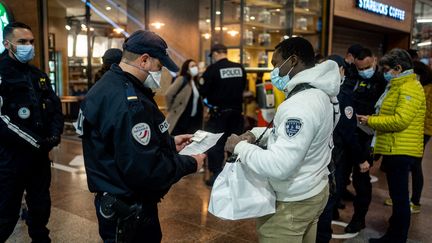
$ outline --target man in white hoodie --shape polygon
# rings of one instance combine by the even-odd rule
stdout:
[[[338,95],[340,84],[340,76],[338,66],[334,61],[327,61],[315,66],[313,46],[305,39],[297,37],[287,39],[277,45],[273,56],[272,63],[275,68],[271,74],[271,79],[274,86],[284,92],[288,98],[278,107],[273,123],[273,128],[265,133],[261,145],[267,145],[267,149],[251,144],[266,128],[256,128],[240,136],[231,135],[226,144],[225,151],[239,155],[240,161],[256,173],[267,177],[276,193],[277,201],[276,213],[259,218],[257,224],[260,242],[315,242],[316,237],[317,221],[327,202],[329,194],[328,178],[329,172],[327,167],[331,160],[332,140],[332,131],[339,117],[335,114],[339,111],[336,102],[331,97]]]

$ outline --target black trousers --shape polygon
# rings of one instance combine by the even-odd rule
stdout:
[[[356,193],[353,203],[354,209],[354,214],[352,220],[364,221],[371,201],[372,193],[372,186],[370,180],[370,176],[369,171],[362,173],[359,166],[358,162],[353,162],[352,167],[352,183]],[[370,148],[371,144],[372,136],[366,134],[358,129],[357,128],[359,142],[363,150],[368,154],[370,153]],[[371,155],[367,159],[371,167],[373,164],[373,159]],[[357,161],[355,158],[356,155],[351,155],[351,161]],[[360,161],[361,164],[365,161]]]
[[[422,158],[418,158],[413,164],[411,167],[412,189],[412,191],[411,202],[416,205],[420,205],[420,200],[423,187],[424,183],[424,179],[422,169]],[[424,148],[425,148],[430,138],[430,136],[426,135],[424,135]]]
[[[162,236],[158,215],[157,203],[150,203],[142,204],[142,212],[139,219],[135,223],[133,227],[128,226],[130,223],[130,221],[126,221],[120,220],[115,216],[111,219],[107,219],[102,216],[100,212],[100,204],[101,194],[97,194],[94,201],[96,210],[96,214],[98,219],[99,229],[99,233],[104,243],[115,243],[118,236],[117,233],[117,228],[122,227],[125,223],[130,230],[125,230],[124,234],[127,234],[127,243],[139,243],[143,242],[156,243],[161,242]]]
[[[41,153],[21,152],[12,152],[0,146],[0,242],[5,242],[12,233],[19,217],[23,193],[26,191],[26,195],[25,199],[28,207],[28,215],[26,222],[28,228],[28,232],[33,242],[50,242],[49,231],[46,227],[50,216],[50,211],[51,203],[49,190],[51,179],[51,172],[50,163],[47,152]]]
[[[399,243],[406,242],[409,230],[411,213],[410,208],[408,185],[408,179],[410,167],[416,162],[417,158],[411,156],[397,155],[390,156],[384,155],[382,160],[384,171],[385,169],[388,185],[389,192],[393,203],[392,212],[389,222],[389,227],[385,236],[390,242]]]
[[[216,145],[209,150],[207,154],[208,156],[208,166],[209,170],[215,174],[219,174],[223,167],[224,157],[224,147],[227,139],[231,134],[235,134],[239,135],[243,132],[244,122],[243,117],[240,111],[230,110],[232,111],[223,111],[216,114],[212,114],[209,120],[206,125],[206,130],[213,133],[219,133],[223,132],[224,134],[219,140]]]

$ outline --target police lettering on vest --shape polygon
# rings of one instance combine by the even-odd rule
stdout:
[[[242,77],[243,75],[242,69],[240,68],[222,68],[224,69],[220,69],[220,74],[222,79],[229,78]]]

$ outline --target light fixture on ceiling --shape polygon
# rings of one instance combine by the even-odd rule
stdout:
[[[125,29],[119,28],[114,28],[113,31],[118,34],[122,33],[124,30]]]
[[[81,24],[81,30],[83,31],[87,31],[87,26],[85,24]]]
[[[216,11],[215,14],[217,15],[221,15],[221,11]]]
[[[235,30],[231,30],[226,32],[233,37],[235,37],[238,33],[239,35],[239,32]]]
[[[210,19],[206,19],[206,23],[210,23]]]
[[[161,27],[165,26],[165,24],[161,22],[158,21],[156,22],[151,23],[151,26],[155,27],[157,29],[161,29]]]
[[[203,38],[207,40],[210,39],[211,35],[212,34],[206,33],[201,36],[205,37]]]
[[[94,31],[95,29],[92,27],[90,27],[90,31]]]
[[[65,30],[66,28],[69,32],[71,29],[71,27],[68,23],[66,26],[65,24]]]
[[[432,23],[432,17],[420,17],[416,19],[417,23]]]
[[[430,39],[429,41],[425,41],[417,44],[418,47],[427,46],[432,45],[432,41]]]
[[[250,16],[250,20],[255,20],[255,16]]]
[[[105,10],[106,9],[108,11],[110,11],[112,8],[110,6],[106,6]]]

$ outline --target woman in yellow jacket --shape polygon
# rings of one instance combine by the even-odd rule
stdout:
[[[420,83],[413,72],[413,64],[409,55],[405,50],[399,49],[393,49],[381,59],[380,64],[384,70],[384,76],[389,82],[384,93],[378,101],[376,105],[377,115],[369,116],[358,115],[358,119],[361,124],[365,124],[376,130],[376,141],[373,145],[375,154],[379,154],[383,156],[382,164],[385,169],[390,196],[393,202],[393,213],[390,219],[389,227],[385,235],[378,239],[370,239],[370,242],[406,242],[410,223],[410,208],[408,184],[408,177],[411,166],[419,160],[423,154],[423,139],[425,112],[426,108],[424,91]]]

